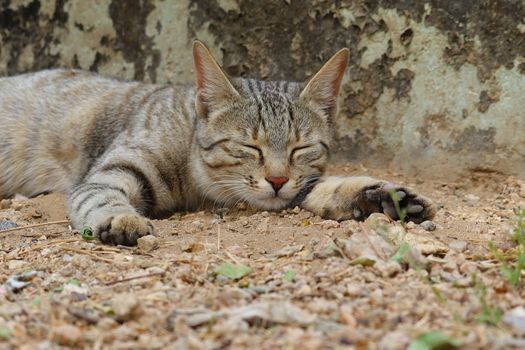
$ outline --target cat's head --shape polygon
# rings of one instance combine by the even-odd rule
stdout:
[[[317,180],[324,171],[328,161],[333,131],[333,121],[337,107],[337,98],[341,82],[348,60],[348,49],[341,49],[307,83],[281,82],[272,82],[244,79],[231,79],[224,73],[203,44],[196,40],[193,50],[197,87],[195,106],[197,115],[196,138],[197,142],[195,160],[199,173],[197,181],[205,195],[221,203],[230,204],[243,201],[256,208],[273,210],[285,207],[308,182]]]

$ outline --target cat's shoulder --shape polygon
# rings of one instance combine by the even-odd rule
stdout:
[[[119,78],[105,75],[90,71],[77,69],[59,68],[54,68],[52,69],[46,69],[33,72],[29,72],[13,76],[3,77],[2,80],[7,81],[16,81],[39,82],[51,82],[61,84],[59,83],[75,80],[81,80],[102,81],[118,83],[130,83],[133,81],[129,81]]]

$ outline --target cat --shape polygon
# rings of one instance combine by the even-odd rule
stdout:
[[[338,96],[349,55],[348,49],[341,49],[306,83],[230,78],[222,70],[203,43],[195,40],[193,47],[196,86],[161,85],[122,81],[79,70],[48,70],[0,79],[0,199],[19,193],[28,196],[55,191],[66,192],[69,217],[74,227],[89,226],[100,240],[108,244],[135,245],[140,237],[154,233],[154,227],[148,218],[164,217],[174,212],[212,205],[230,206],[242,201],[260,210],[277,210],[298,205],[326,219],[342,220],[349,219],[363,220],[372,213],[379,212],[398,218],[391,196],[392,191],[396,192],[409,220],[419,222],[434,217],[437,208],[430,200],[410,190],[385,181],[367,177],[324,176],[331,150]]]

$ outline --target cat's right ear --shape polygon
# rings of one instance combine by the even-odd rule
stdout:
[[[346,48],[340,50],[330,58],[327,62],[308,83],[301,93],[299,97],[308,103],[312,104],[314,108],[319,108],[330,117],[334,115],[337,107],[337,99],[344,73],[348,63],[349,50]]]
[[[212,56],[204,44],[196,39],[193,44],[193,52],[195,72],[196,76],[197,94],[195,104],[197,114],[201,117],[206,118],[213,110],[220,109],[223,105],[240,96],[231,83],[229,79]]]

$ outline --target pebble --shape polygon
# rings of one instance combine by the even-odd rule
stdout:
[[[140,251],[145,252],[149,252],[159,247],[159,242],[157,237],[152,235],[148,235],[143,237],[142,237],[137,240],[138,248]]]
[[[369,227],[370,229],[374,230],[379,228],[383,226],[387,226],[390,225],[391,220],[385,215],[380,213],[372,213],[365,221],[365,225]]]
[[[326,220],[322,221],[318,224],[320,225],[322,229],[329,229],[336,228],[340,227],[340,223],[334,220]]]
[[[141,315],[142,311],[140,302],[137,297],[133,294],[120,294],[113,298],[112,303],[112,307],[115,314],[116,319],[122,322],[130,320],[135,318]]]
[[[202,230],[204,229],[204,225],[201,221],[195,220],[197,221],[193,221],[191,224],[193,227],[194,228],[198,230]]]
[[[456,240],[449,243],[449,248],[456,251],[461,252],[465,251],[467,248],[468,243],[464,241],[460,240]]]
[[[424,230],[429,231],[434,231],[436,229],[436,225],[433,221],[427,220],[425,221],[423,221],[420,225]]]
[[[76,254],[72,256],[71,261],[72,265],[82,270],[86,270],[92,267],[93,265],[93,260],[88,256],[77,254]]]
[[[396,275],[402,271],[402,268],[400,264],[394,261],[388,261],[387,263],[378,265],[378,269],[383,277],[392,277]]]
[[[4,220],[0,222],[0,230],[3,230],[17,227],[17,224],[14,222],[10,220]]]
[[[401,331],[393,331],[384,335],[378,345],[378,349],[383,350],[399,350],[406,349],[409,344],[411,340],[408,335]]]
[[[8,269],[11,270],[15,270],[20,269],[24,267],[28,264],[26,261],[22,260],[10,260],[8,263]]]
[[[15,303],[4,303],[6,304],[0,305],[0,317],[7,319],[10,319],[15,316],[23,313],[23,311],[22,307]]]
[[[60,345],[65,346],[73,346],[77,345],[81,342],[82,338],[82,333],[80,329],[72,325],[65,324],[54,328],[51,332],[51,337],[52,341]]]
[[[353,316],[354,310],[352,306],[348,304],[347,304],[340,306],[339,313],[339,321],[343,324],[348,325],[352,327],[356,327],[357,325],[357,321],[355,317]]]
[[[474,202],[479,200],[481,198],[477,196],[472,194],[466,194],[464,198],[468,201]]]
[[[505,313],[503,319],[504,323],[511,327],[515,334],[519,336],[525,335],[525,307],[519,306]]]
[[[4,199],[0,200],[0,209],[6,209],[10,208],[11,204],[11,200],[9,199]]]

